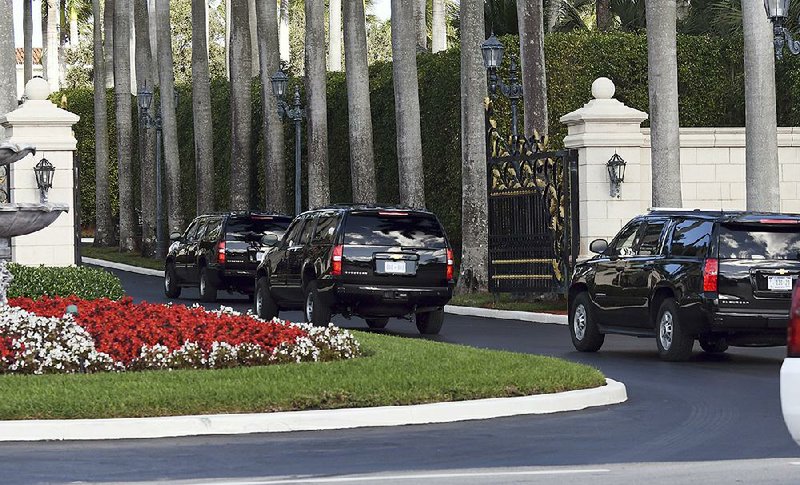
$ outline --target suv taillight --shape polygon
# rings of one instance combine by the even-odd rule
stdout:
[[[452,282],[454,278],[454,267],[453,252],[450,248],[447,251],[447,262],[446,277],[448,282]]]
[[[217,248],[217,260],[218,264],[225,264],[226,260],[226,242],[222,241],[218,243]]]
[[[794,290],[787,333],[787,357],[800,357],[800,293],[798,289],[800,285],[797,285]]]
[[[705,262],[703,272],[703,292],[718,292],[718,271],[719,265],[717,259],[707,259]]]
[[[331,259],[331,276],[342,276],[342,267],[343,245],[337,245],[333,247]]]

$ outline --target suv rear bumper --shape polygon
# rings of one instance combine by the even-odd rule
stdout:
[[[255,278],[255,270],[237,269],[233,269],[218,267],[211,270],[219,289],[230,289],[236,291],[247,293],[252,293],[254,288]]]
[[[720,309],[716,299],[704,297],[700,311],[690,316],[689,321],[694,321],[696,325],[693,331],[698,334],[705,334],[726,335],[729,344],[747,346],[780,346],[786,344],[786,334],[789,318],[789,308],[784,311],[743,311],[736,309]]]
[[[448,303],[452,297],[453,286],[440,287],[406,288],[391,286],[335,283],[325,291],[335,307],[363,316],[398,317],[411,313],[431,311],[439,309]]]

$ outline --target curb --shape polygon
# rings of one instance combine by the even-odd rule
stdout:
[[[96,266],[124,271],[139,274],[150,276],[163,277],[165,273],[162,271],[139,267],[121,263],[112,262],[94,258],[82,257],[82,263],[88,264]]]
[[[625,384],[606,378],[606,385],[596,388],[558,393],[508,398],[496,398],[403,406],[298,411],[254,414],[233,414],[138,418],[58,420],[32,420],[0,421],[0,441],[95,440],[161,438],[209,435],[223,435],[326,430],[440,423],[581,410],[587,408],[621,403],[627,400]]]

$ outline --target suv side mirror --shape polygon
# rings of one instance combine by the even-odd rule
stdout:
[[[277,245],[279,241],[279,239],[277,235],[273,233],[267,233],[263,236],[262,236],[260,241],[263,246],[271,247]]]
[[[182,236],[181,233],[177,232],[172,232],[170,235],[170,241],[180,241]]]
[[[589,250],[594,253],[601,254],[607,250],[608,246],[608,242],[603,239],[597,239],[590,242]]]

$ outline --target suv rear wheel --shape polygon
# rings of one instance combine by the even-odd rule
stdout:
[[[656,340],[660,357],[664,360],[671,361],[686,361],[691,355],[694,339],[692,336],[687,334],[679,319],[677,306],[675,302],[672,298],[668,298],[662,303],[657,317]]]
[[[202,267],[200,273],[199,289],[200,295],[200,299],[205,302],[214,302],[217,298],[217,289],[215,284],[211,277],[210,272],[207,267]]]
[[[365,319],[368,326],[372,329],[381,329],[385,328],[388,323],[389,318],[385,317],[383,318],[367,318]]]
[[[569,326],[573,345],[576,350],[583,352],[595,352],[601,348],[604,342],[605,335],[600,333],[591,311],[591,304],[587,292],[582,292],[575,297],[569,316]]]
[[[310,281],[307,286],[304,310],[307,321],[317,326],[327,326],[331,320],[331,308],[321,299],[318,289],[318,283],[315,281]]]
[[[424,335],[435,335],[440,332],[444,318],[444,309],[440,309],[429,312],[415,314],[416,320],[416,325],[420,333]]]
[[[169,298],[178,298],[181,293],[181,288],[178,284],[174,263],[168,263],[165,269],[164,284],[165,296]]]
[[[279,309],[276,303],[272,297],[269,289],[267,277],[262,276],[257,280],[255,292],[255,311],[257,316],[263,320],[269,321],[278,316]]]
[[[728,345],[724,337],[715,337],[707,336],[705,337],[701,337],[698,339],[701,347],[704,352],[715,354],[724,353],[728,349]]]

